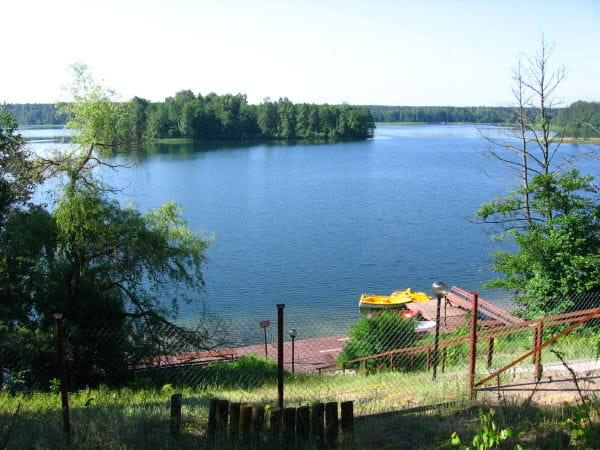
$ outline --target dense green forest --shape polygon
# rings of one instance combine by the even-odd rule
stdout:
[[[395,106],[369,105],[368,107],[372,114],[376,122],[420,122],[431,123],[454,122],[489,123],[505,123],[510,121],[510,117],[512,112],[512,108],[504,107],[463,107],[441,106]]]
[[[266,100],[258,105],[248,104],[246,95],[220,95],[212,94],[195,96],[190,90],[182,91],[160,103],[152,103],[136,98],[131,101],[135,122],[144,127],[144,132],[148,138],[172,138],[181,137],[202,140],[286,139],[305,138],[324,138],[328,139],[349,138],[364,138],[372,136],[374,125],[372,117],[368,109],[349,105],[336,105],[294,104],[286,98],[275,101]]]
[[[245,95],[217,95],[213,93],[203,96],[187,90],[178,93],[162,102],[153,103],[147,100],[136,97],[124,104],[127,112],[123,126],[134,130],[134,135],[140,138],[156,139],[167,138],[188,138],[201,141],[263,139],[350,139],[372,137],[374,126],[373,118],[367,108],[347,105],[337,105],[295,104],[285,98],[274,101],[267,100],[257,105],[249,104]],[[7,110],[13,114],[20,125],[60,124],[65,122],[52,105],[33,104],[29,105],[7,105]]]
[[[35,103],[28,103],[24,104],[8,104],[0,107],[1,108],[9,112],[16,120],[20,126],[43,125],[64,125],[66,122],[66,118],[60,115],[53,104]]]
[[[600,137],[600,102],[596,102],[576,101],[567,108],[561,109],[557,117],[557,123],[562,127],[566,127],[566,135],[579,138]]]
[[[380,122],[434,123],[453,122],[488,123],[510,123],[513,110],[507,107],[396,106],[373,105],[362,107],[303,104],[294,104],[285,98],[275,102],[266,101],[259,105],[249,105],[244,95],[219,95],[196,96],[190,91],[182,91],[160,103],[153,103],[137,97],[128,102],[131,112],[131,121],[135,124],[138,135],[144,133],[151,138],[185,137],[208,140],[224,139],[273,138],[327,138],[368,136],[372,131],[371,121]],[[565,108],[557,109],[556,124],[566,128],[568,137],[600,137],[600,102],[577,101]],[[35,125],[64,124],[66,119],[58,113],[53,104],[11,104],[4,106],[16,119],[20,125]],[[532,117],[536,114],[531,110]]]

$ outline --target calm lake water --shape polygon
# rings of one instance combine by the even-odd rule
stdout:
[[[373,139],[357,142],[310,145],[257,144],[253,145],[152,145],[146,155],[137,159],[134,167],[121,170],[118,174],[104,173],[106,180],[125,189],[119,200],[145,210],[172,200],[178,201],[190,226],[215,235],[205,270],[206,293],[196,295],[198,303],[181,308],[182,321],[197,316],[204,306],[255,331],[259,320],[275,318],[275,303],[285,303],[290,323],[309,334],[342,332],[358,315],[358,298],[362,292],[385,293],[408,287],[429,292],[432,281],[439,280],[471,290],[482,290],[481,283],[491,277],[490,252],[498,246],[491,241],[491,228],[470,222],[476,209],[483,203],[505,192],[514,182],[513,173],[483,155],[487,143],[481,135],[499,133],[499,128],[462,125],[379,126]],[[483,296],[501,303],[507,298],[507,293],[483,291]],[[31,142],[38,149],[57,144]],[[38,136],[40,130],[25,130],[29,136]]]

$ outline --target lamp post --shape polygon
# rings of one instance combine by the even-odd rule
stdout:
[[[295,339],[297,335],[297,331],[296,329],[292,329],[288,332],[292,340],[292,375],[294,375],[295,371]]]
[[[436,313],[436,326],[435,330],[434,353],[433,370],[432,379],[435,380],[437,373],[437,367],[439,360],[439,341],[440,319],[440,309],[441,299],[447,295],[448,291],[448,286],[444,283],[440,281],[432,283],[432,290],[434,294],[437,298]]]

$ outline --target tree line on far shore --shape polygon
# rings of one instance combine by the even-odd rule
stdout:
[[[497,124],[510,122],[510,117],[513,109],[509,107],[487,107],[483,106],[473,107],[433,106],[396,106],[370,105],[368,107],[372,114],[376,122],[432,123],[492,123]]]

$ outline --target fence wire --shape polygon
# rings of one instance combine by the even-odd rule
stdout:
[[[600,337],[600,293],[589,293],[569,300],[559,314],[530,316],[522,311],[500,312],[482,300],[475,322],[466,297],[441,300],[439,325],[431,315],[437,301],[409,305],[410,310],[372,311],[337,314],[327,317],[288,305],[284,310],[283,337],[284,405],[296,407],[320,402],[353,400],[357,416],[431,405],[439,405],[468,397],[470,372],[477,394],[511,395],[520,390],[542,389],[547,378],[570,377],[570,368],[578,373],[598,372],[598,344]],[[177,328],[167,323],[154,325],[152,329],[99,329],[74,332],[67,318],[63,321],[66,386],[71,393],[104,386],[109,388],[187,390],[200,400],[188,407],[197,412],[195,426],[206,427],[206,398],[218,396],[233,402],[274,405],[279,404],[278,373],[278,333],[277,310],[274,305],[257,318],[231,319],[208,315],[193,325]],[[0,389],[5,396],[42,391],[56,392],[61,381],[61,359],[54,325],[45,330],[9,334],[5,328],[0,351]],[[470,371],[472,348],[476,366]],[[436,347],[436,324],[440,329]],[[472,340],[474,322],[477,338]]]

